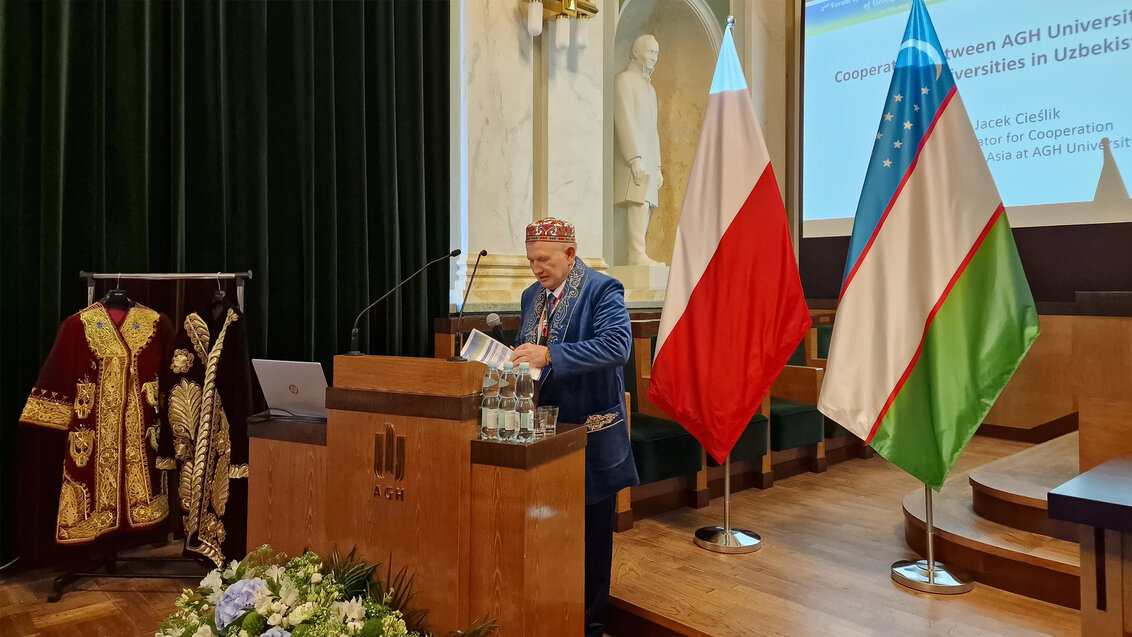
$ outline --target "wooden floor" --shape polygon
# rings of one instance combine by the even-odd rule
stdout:
[[[105,578],[81,580],[56,603],[45,602],[57,572],[43,569],[16,574],[0,574],[0,637],[153,637],[159,623],[174,610],[173,603],[184,587],[195,586],[197,582],[168,579],[117,579]],[[172,544],[163,549],[140,551],[147,555],[176,555],[179,551],[179,545]]]
[[[765,544],[758,553],[736,556],[718,555],[698,548],[690,541],[695,528],[722,523],[722,499],[715,499],[706,510],[684,509],[637,522],[633,530],[615,536],[612,596],[616,606],[645,614],[651,621],[679,634],[723,636],[800,635],[918,635],[1004,636],[1009,635],[1078,635],[1079,615],[1076,611],[978,584],[973,592],[954,597],[932,596],[911,591],[890,581],[889,566],[894,561],[915,556],[905,545],[902,498],[917,487],[916,481],[880,457],[835,464],[824,474],[804,474],[777,482],[766,491],[751,489],[732,496],[732,525],[760,532]],[[1029,448],[1026,443],[975,436],[952,475]]]

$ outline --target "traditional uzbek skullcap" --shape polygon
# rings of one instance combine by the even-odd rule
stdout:
[[[571,243],[575,242],[575,227],[569,222],[551,217],[547,217],[529,224],[526,229],[526,242],[538,241],[567,242]]]

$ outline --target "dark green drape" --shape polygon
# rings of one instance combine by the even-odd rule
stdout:
[[[78,271],[173,272],[253,271],[246,298],[251,355],[324,362],[345,349],[355,312],[428,260],[448,251],[448,2],[262,1],[227,2],[0,2],[0,289],[4,320],[0,321],[0,459],[1,558],[12,551],[13,444],[18,414],[62,319],[85,306],[85,288]],[[374,314],[362,348],[380,354],[428,355],[431,347],[431,317],[447,314],[448,270],[441,265],[412,282]]]

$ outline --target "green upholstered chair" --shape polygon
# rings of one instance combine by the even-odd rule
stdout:
[[[702,447],[691,434],[675,421],[646,414],[639,411],[636,359],[637,339],[634,339],[633,349],[624,370],[625,386],[630,395],[630,432],[631,444],[641,484],[647,484],[679,476],[694,474],[702,468]],[[655,348],[655,336],[652,341]]]
[[[771,450],[780,451],[816,444],[824,439],[824,418],[814,404],[771,396],[770,439]]]
[[[816,450],[816,466],[824,468],[824,449],[819,445],[824,439],[824,417],[817,409],[816,404],[824,369],[805,366],[807,358],[806,344],[808,339],[803,339],[791,357],[786,367],[772,386],[770,406],[770,447],[774,452],[814,445]]]
[[[767,453],[767,435],[768,419],[760,413],[756,413],[750,421],[733,448],[730,455],[733,462],[745,461],[752,462],[757,461]],[[722,466],[709,454],[707,458],[707,465],[714,467]]]

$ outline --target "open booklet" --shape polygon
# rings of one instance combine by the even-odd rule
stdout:
[[[506,361],[511,359],[512,351],[509,347],[478,330],[473,329],[466,340],[460,353],[464,358],[481,362],[491,367],[501,369]],[[541,368],[531,368],[531,378],[537,381],[541,375]]]

